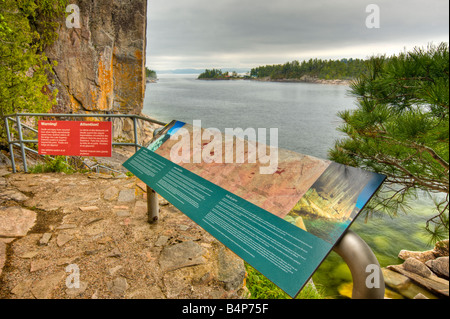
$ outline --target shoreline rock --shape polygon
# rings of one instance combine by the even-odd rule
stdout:
[[[299,79],[272,79],[269,77],[257,79],[259,78],[255,78],[250,79],[254,81],[269,82],[291,83],[306,83],[319,84],[338,85],[342,85],[347,86],[351,84],[352,80],[331,79],[332,80],[321,79],[314,77],[304,76]]]
[[[199,79],[197,80],[210,81],[227,81],[240,80],[249,81],[268,82],[291,83],[305,83],[318,84],[335,85],[339,85],[348,86],[351,84],[352,80],[331,79],[329,80],[312,77],[308,77],[304,76],[299,79],[292,78],[294,79],[271,79],[270,77],[260,78],[223,78]]]
[[[404,297],[410,299],[424,299],[449,298],[449,239],[436,243],[434,249],[422,252],[402,250],[397,256],[405,262],[399,265],[391,265],[383,268],[383,272],[385,279],[386,287],[400,294]]]

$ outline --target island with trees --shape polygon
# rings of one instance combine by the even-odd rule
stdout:
[[[236,71],[228,72],[230,71],[225,71],[225,72],[220,69],[216,69],[212,68],[214,69],[207,69],[202,73],[198,76],[198,79],[203,80],[229,80],[244,79],[248,79],[250,78],[249,74],[243,75],[238,74]]]
[[[300,62],[296,60],[284,64],[260,66],[251,70],[250,74],[251,78],[266,81],[291,82],[308,82],[319,83],[348,84],[352,80],[359,76],[363,72],[366,61],[361,59],[345,58],[340,60],[331,60],[311,59],[307,61]]]
[[[203,73],[199,75],[198,79],[205,80],[220,80],[247,79],[263,81],[290,82],[303,82],[320,83],[343,84],[349,84],[351,80],[356,78],[364,71],[366,60],[349,58],[345,58],[338,60],[331,60],[311,59],[307,61],[300,62],[296,60],[282,64],[261,66],[254,68],[248,73],[244,75],[240,75],[235,72],[224,72],[219,69],[206,69]]]
[[[155,83],[158,79],[157,80],[157,75],[155,71],[150,69],[146,67],[145,69],[146,73],[146,82],[149,83]]]

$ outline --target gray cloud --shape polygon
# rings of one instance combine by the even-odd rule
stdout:
[[[149,0],[147,65],[156,68],[222,67],[282,63],[294,58],[300,59],[317,56],[326,58],[341,55],[357,57],[364,57],[377,53],[383,53],[391,47],[400,50],[405,46],[414,45],[423,45],[431,41],[448,41],[449,1],[445,0],[320,0],[314,1],[292,0],[170,0]],[[380,9],[380,29],[368,29],[365,24],[367,15],[366,6],[376,1]]]

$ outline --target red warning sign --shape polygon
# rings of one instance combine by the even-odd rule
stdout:
[[[39,141],[39,154],[44,155],[86,156],[99,157],[112,157],[112,123],[110,122],[49,121],[39,121],[38,139]]]

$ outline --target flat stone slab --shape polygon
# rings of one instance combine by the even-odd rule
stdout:
[[[119,193],[119,189],[117,187],[113,186],[112,186],[105,190],[103,197],[104,195],[104,199],[110,201],[116,198],[118,198],[117,197]]]
[[[160,264],[161,268],[165,271],[170,271],[185,267],[187,267],[206,263],[206,259],[202,256],[205,254],[205,250],[201,246],[197,244],[192,241],[182,242],[182,243],[171,246],[167,246],[162,250],[160,260]]]
[[[24,209],[20,207],[5,207],[7,208],[0,207],[0,237],[22,237],[26,236],[29,231],[34,225],[36,221],[36,213],[30,210]]]
[[[0,193],[0,198],[6,200],[13,200],[17,202],[23,202],[29,199],[28,197],[19,191],[17,190],[4,190],[1,195]]]
[[[403,265],[395,265],[391,266],[388,266],[387,269],[395,271],[405,276],[439,296],[449,297],[449,286],[448,281],[444,281],[439,278],[434,279],[423,277],[415,273],[413,273],[404,269]]]
[[[96,206],[89,206],[85,207],[80,207],[79,209],[83,212],[95,212],[99,210],[100,209]]]
[[[74,239],[74,237],[68,234],[59,234],[57,238],[57,244],[60,248],[61,247],[70,241]]]
[[[31,292],[36,299],[48,299],[52,298],[52,294],[55,289],[63,280],[67,274],[63,271],[58,272],[45,277],[44,279],[34,282],[31,287]]]
[[[111,282],[107,283],[107,285],[110,291],[114,294],[118,295],[122,295],[125,293],[129,286],[127,281],[126,278],[123,277],[119,277],[117,278]]]
[[[133,202],[135,199],[136,198],[135,189],[125,189],[120,191],[118,199],[118,202]]]

